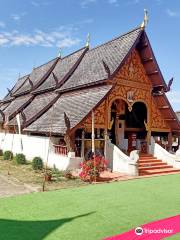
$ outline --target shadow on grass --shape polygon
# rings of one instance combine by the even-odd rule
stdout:
[[[61,227],[61,226],[74,220],[78,218],[80,218],[85,217],[94,213],[95,212],[85,213],[87,214],[78,215],[73,217],[60,219],[56,220],[40,221],[20,221],[16,220],[0,219],[0,239],[19,240],[39,240],[43,239],[57,228]],[[60,240],[60,235],[59,238]]]

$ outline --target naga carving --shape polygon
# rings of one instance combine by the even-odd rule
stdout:
[[[68,117],[64,111],[64,120],[66,128],[66,132],[64,138],[65,144],[66,142],[67,151],[70,152],[75,152],[75,146],[74,139],[72,135],[71,133],[70,135],[70,127],[71,129],[70,121]]]

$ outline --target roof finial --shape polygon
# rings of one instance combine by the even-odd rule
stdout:
[[[36,62],[34,60],[33,65],[33,69],[32,70],[34,71],[36,67]]]
[[[62,48],[59,48],[58,57],[59,58],[63,57],[62,56]]]
[[[86,45],[84,46],[89,47],[90,45],[90,33],[88,33],[86,39]]]
[[[144,9],[144,19],[141,25],[142,26],[140,27],[144,29],[147,25],[148,21],[148,13],[147,9]]]

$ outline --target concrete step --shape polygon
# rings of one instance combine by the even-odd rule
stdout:
[[[153,155],[149,154],[141,154],[139,159],[138,162],[139,166],[138,164],[139,175],[141,176],[148,175],[168,174],[175,173],[180,173],[180,169],[176,169],[172,167],[174,166],[169,165],[161,160],[156,158],[157,157],[153,157]]]
[[[142,173],[145,169],[145,171],[148,170],[161,169],[161,170],[171,168],[173,168],[173,166],[167,165],[161,165],[163,164],[156,166],[150,166],[144,167],[146,166],[141,166],[139,167],[139,171],[142,171]]]
[[[140,160],[137,162],[142,163],[161,163],[162,161],[163,160],[156,159],[154,160]]]
[[[151,156],[139,156],[139,159],[157,159],[157,157]]]
[[[147,162],[143,163],[140,162],[139,165],[139,167],[148,166],[157,166],[162,165],[166,166],[167,164],[168,163],[160,162],[151,162],[145,163]]]
[[[180,169],[176,169],[171,167],[172,168],[163,169],[165,168],[161,169],[157,169],[147,170],[141,171],[140,175],[142,176],[143,175],[148,175],[159,174],[172,173],[176,173],[174,172],[179,173],[180,173]]]
[[[142,157],[147,157],[151,156],[152,157],[154,155],[150,154],[140,153],[139,156]]]

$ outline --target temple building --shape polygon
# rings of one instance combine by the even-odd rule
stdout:
[[[56,154],[67,155],[68,151],[75,152],[75,157],[80,157],[86,159],[92,150],[99,154],[108,156],[108,143],[109,141],[120,150],[128,155],[133,149],[139,149],[141,153],[149,153],[152,138],[167,150],[171,150],[173,136],[179,136],[180,130],[180,123],[167,98],[166,94],[170,89],[171,82],[166,84],[155,57],[144,26],[143,25],[116,38],[91,49],[88,43],[82,48],[65,57],[58,57],[36,68],[29,74],[19,78],[15,85],[0,103],[0,115],[1,133],[10,134],[18,133],[17,114],[20,118],[21,134],[28,136],[50,137],[52,145]]]

